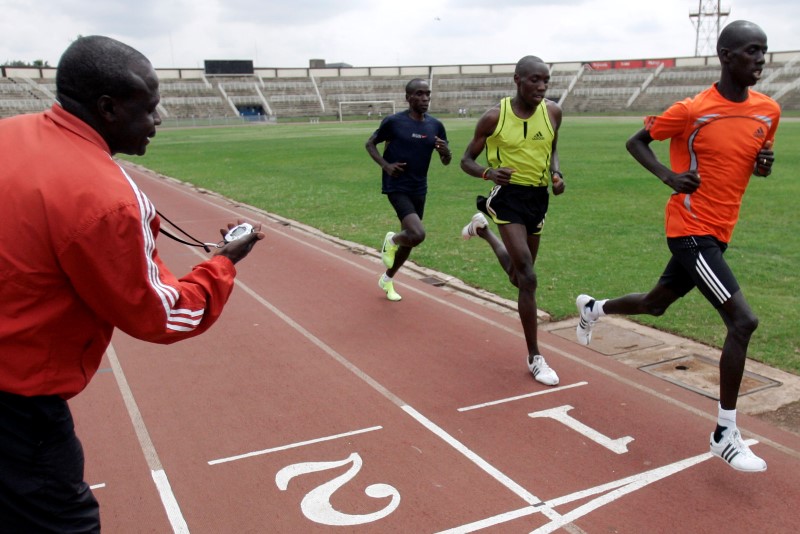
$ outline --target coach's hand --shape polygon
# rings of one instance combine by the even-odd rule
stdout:
[[[265,235],[261,230],[261,224],[255,224],[252,232],[228,243],[215,251],[213,255],[221,255],[228,258],[235,264],[246,257],[250,252],[257,241],[264,239]],[[220,229],[221,236],[225,236],[229,230],[246,221],[240,220],[236,223],[228,223],[228,229]]]

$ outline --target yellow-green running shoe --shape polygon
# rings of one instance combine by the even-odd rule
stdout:
[[[384,239],[382,248],[381,257],[384,264],[389,269],[393,266],[395,258],[395,254],[399,246],[390,244],[389,240],[396,234],[393,232],[387,232]]]
[[[391,301],[399,301],[403,298],[399,294],[395,292],[392,281],[384,281],[382,274],[378,282],[380,288],[386,291],[387,299]]]

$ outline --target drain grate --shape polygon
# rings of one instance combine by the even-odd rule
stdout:
[[[715,400],[719,400],[719,371],[717,362],[709,358],[698,355],[690,355],[642,366],[639,369],[677,385],[693,391]],[[739,396],[751,394],[768,388],[780,386],[781,383],[758,374],[745,371],[740,388]]]
[[[432,285],[436,287],[440,287],[445,285],[447,281],[434,277],[426,277],[421,279],[422,282]]]

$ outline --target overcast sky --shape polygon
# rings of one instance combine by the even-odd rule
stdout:
[[[697,30],[689,14],[698,10],[699,5],[717,2],[678,0],[413,0],[398,1],[331,0],[0,0],[0,62],[43,60],[56,67],[62,51],[79,35],[105,34],[120,40],[143,52],[157,68],[201,68],[205,59],[252,59],[256,67],[307,67],[311,58],[359,66],[432,65],[498,63],[515,63],[522,55],[535,54],[550,62],[694,56]],[[721,4],[730,13],[725,22],[742,19],[754,21],[766,31],[771,51],[800,51],[800,0],[730,0]]]

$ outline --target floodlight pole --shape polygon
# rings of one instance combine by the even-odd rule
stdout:
[[[724,10],[722,9],[720,0],[698,0],[698,8],[696,12],[691,12],[689,16],[696,29],[695,57],[703,55],[716,55],[716,42],[722,28],[722,22],[730,13],[729,9]]]

